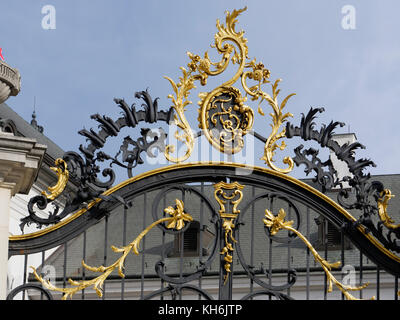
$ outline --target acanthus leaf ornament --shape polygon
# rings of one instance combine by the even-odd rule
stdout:
[[[279,132],[281,126],[291,114],[282,111],[290,97],[295,94],[290,94],[279,104],[277,98],[279,91],[277,87],[280,79],[276,80],[272,86],[272,96],[262,90],[261,85],[269,82],[270,71],[261,63],[256,63],[256,58],[248,62],[248,51],[247,40],[244,36],[244,31],[235,31],[238,15],[247,9],[246,8],[226,12],[225,25],[218,20],[216,24],[218,31],[215,35],[214,47],[222,57],[220,61],[216,62],[211,61],[207,51],[203,57],[189,52],[187,53],[190,60],[188,64],[188,70],[181,68],[183,75],[178,84],[168,77],[175,94],[167,96],[172,100],[176,114],[175,123],[179,129],[183,130],[182,134],[176,133],[175,137],[186,145],[186,152],[183,156],[174,158],[169,154],[175,151],[174,145],[168,145],[165,151],[166,158],[170,161],[181,162],[189,158],[194,147],[194,138],[189,124],[184,115],[185,107],[192,102],[187,99],[191,89],[195,88],[194,82],[199,81],[202,86],[206,85],[209,76],[218,76],[226,70],[230,62],[239,66],[234,75],[228,80],[209,92],[200,92],[199,97],[199,126],[203,131],[206,138],[212,146],[221,152],[232,154],[239,152],[244,146],[243,136],[251,130],[254,122],[254,111],[244,104],[248,97],[242,95],[239,89],[232,86],[241,78],[241,83],[246,95],[250,95],[252,101],[259,100],[258,113],[265,115],[260,105],[265,99],[273,109],[272,118],[272,131],[264,147],[264,153],[261,159],[272,169],[284,173],[288,173],[294,168],[294,161],[289,157],[285,157],[283,162],[289,166],[285,169],[280,169],[273,162],[276,148],[282,150],[286,147],[284,142],[278,145],[278,140],[285,138],[285,127]],[[249,87],[246,82],[247,78],[256,81],[256,85]]]
[[[327,277],[326,280],[328,284],[328,292],[332,292],[333,286],[334,283],[348,300],[359,300],[349,293],[349,291],[358,291],[363,289],[369,285],[369,283],[360,286],[354,287],[340,283],[333,275],[331,271],[332,268],[339,268],[342,262],[338,261],[331,263],[321,257],[312,245],[304,235],[296,229],[292,227],[294,221],[285,221],[286,214],[284,209],[281,208],[277,216],[274,215],[270,210],[266,209],[265,212],[265,218],[263,221],[265,227],[269,228],[270,233],[272,236],[279,232],[282,228],[283,229],[290,231],[297,235],[304,243],[308,248],[313,255],[315,259],[315,261],[319,263],[323,269]],[[375,300],[375,297],[372,297],[371,300]]]
[[[274,163],[274,157],[276,149],[284,150],[287,146],[283,140],[280,145],[276,142],[286,137],[286,129],[284,128],[279,132],[280,127],[286,122],[288,117],[293,117],[293,113],[283,113],[283,109],[286,105],[288,101],[295,93],[290,94],[284,98],[280,104],[277,99],[280,89],[278,89],[278,85],[281,79],[277,79],[272,85],[272,96],[261,89],[262,84],[269,83],[270,71],[261,63],[256,64],[255,58],[245,66],[252,69],[243,73],[241,79],[242,85],[248,95],[252,96],[252,100],[259,100],[258,113],[264,116],[265,114],[261,106],[261,104],[265,99],[274,111],[270,115],[272,118],[272,130],[264,146],[264,153],[261,158],[272,170],[287,174],[292,171],[294,167],[293,159],[287,156],[282,161],[289,166],[285,169],[278,168]],[[249,87],[246,81],[248,79],[258,82],[256,85]]]
[[[173,105],[172,106],[176,113],[174,116],[174,124],[184,132],[180,135],[177,130],[174,137],[185,144],[187,148],[185,155],[176,158],[170,155],[170,154],[175,152],[175,146],[170,144],[166,146],[164,154],[167,159],[172,162],[182,162],[189,158],[194,148],[194,137],[190,126],[184,114],[186,106],[192,103],[188,98],[191,89],[196,88],[194,84],[194,78],[191,74],[191,70],[188,72],[185,68],[181,67],[183,77],[180,77],[180,81],[177,85],[170,77],[164,77],[170,82],[175,94],[175,97],[171,94],[167,96],[172,100]]]
[[[389,189],[384,189],[380,194],[380,196],[377,200],[377,204],[379,217],[382,223],[388,228],[394,230],[400,227],[400,224],[394,224],[395,221],[389,216],[387,212],[388,202],[392,197],[394,197]]]
[[[55,163],[56,167],[50,167],[50,169],[56,173],[58,178],[58,179],[57,183],[53,186],[49,186],[48,189],[49,193],[45,192],[47,191],[42,191],[42,195],[46,197],[49,200],[54,200],[62,193],[66,186],[69,178],[69,172],[67,168],[67,164],[63,159],[59,158],[54,161],[56,162]]]
[[[233,64],[240,63],[239,68],[235,75],[229,80],[209,93],[201,93],[203,100],[208,102],[220,92],[222,87],[229,91],[232,91],[231,86],[240,76],[244,68],[248,50],[246,44],[247,40],[243,36],[243,31],[235,32],[235,25],[237,21],[237,16],[247,8],[239,10],[233,10],[232,14],[227,11],[226,18],[226,26],[220,24],[219,20],[217,20],[217,26],[218,32],[215,36],[215,47],[222,56],[221,62],[212,62],[209,57],[206,51],[203,58],[190,52],[186,52],[191,61],[188,65],[189,71],[182,67],[181,68],[183,76],[180,79],[179,83],[175,83],[171,78],[165,77],[170,83],[173,89],[175,95],[168,95],[173,104],[172,107],[176,110],[175,123],[178,128],[184,131],[180,135],[178,131],[174,134],[177,140],[183,142],[186,147],[186,153],[182,156],[174,157],[169,155],[175,151],[175,145],[168,145],[165,151],[165,155],[168,160],[174,162],[182,162],[189,158],[194,148],[194,137],[190,126],[184,114],[185,107],[192,103],[188,99],[191,89],[196,88],[194,84],[195,80],[200,81],[202,86],[206,85],[208,76],[215,76],[220,74],[225,71],[231,60]],[[245,130],[242,130],[243,124],[235,123],[237,124],[229,126],[228,131],[221,135],[224,137],[228,136],[221,148],[219,145],[219,140],[214,139],[207,128],[205,116],[207,112],[203,110],[209,106],[200,102],[201,106],[200,111],[200,126],[206,133],[207,139],[222,152],[235,152],[244,144],[240,141],[241,135],[251,128],[253,115],[247,117],[252,121],[248,121]],[[240,147],[229,148],[228,143],[237,137],[239,141],[235,144]],[[235,102],[242,101],[239,91],[235,93]],[[234,45],[225,42],[231,40],[239,49],[239,53]],[[243,108],[238,107],[240,112]],[[211,71],[211,67],[216,68]],[[228,124],[230,120],[224,123]]]
[[[98,267],[93,267],[88,265],[82,260],[82,265],[85,269],[94,272],[102,273],[93,279],[76,281],[71,279],[68,279],[69,284],[73,287],[65,288],[60,288],[55,286],[48,280],[43,279],[37,272],[36,268],[31,266],[31,268],[35,277],[46,289],[63,293],[62,301],[72,297],[75,293],[93,285],[93,287],[99,297],[103,297],[103,291],[102,289],[104,282],[113,271],[118,267],[118,273],[121,278],[125,278],[124,269],[124,264],[128,254],[132,251],[134,254],[139,255],[139,244],[146,234],[157,225],[163,223],[168,223],[165,228],[170,229],[180,230],[185,226],[185,222],[190,222],[194,220],[191,215],[184,212],[184,202],[176,198],[176,203],[175,207],[170,206],[164,209],[164,212],[169,214],[171,216],[158,219],[146,228],[129,244],[120,248],[111,245],[112,250],[117,253],[122,253],[121,257],[112,264],[106,267],[102,265]]]

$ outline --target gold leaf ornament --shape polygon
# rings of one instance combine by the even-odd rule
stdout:
[[[265,219],[263,219],[264,225],[270,229],[271,235],[275,235],[280,229],[285,229],[294,233],[305,243],[314,257],[316,262],[320,264],[324,271],[327,277],[328,288],[328,292],[332,292],[334,283],[348,300],[360,300],[355,297],[348,292],[351,291],[358,291],[363,289],[369,285],[369,283],[359,286],[354,287],[345,285],[341,283],[335,278],[331,272],[332,268],[339,268],[342,262],[338,261],[330,263],[321,257],[308,240],[299,231],[292,227],[294,221],[285,221],[286,214],[284,209],[280,209],[278,215],[276,216],[270,211],[267,208],[265,211]],[[375,299],[374,295],[371,300]]]
[[[380,196],[377,201],[378,211],[379,217],[380,219],[387,228],[392,229],[396,229],[400,227],[400,224],[394,224],[395,221],[389,216],[387,211],[388,205],[389,200],[394,197],[394,196],[389,189],[384,189],[380,194]]]
[[[45,280],[40,276],[38,274],[36,269],[31,266],[31,268],[36,279],[41,282],[46,289],[63,293],[62,301],[72,297],[77,292],[91,286],[93,287],[99,297],[102,297],[103,293],[103,286],[104,282],[115,269],[118,269],[118,273],[121,278],[125,278],[124,269],[124,264],[127,256],[132,251],[137,255],[139,255],[139,245],[144,236],[153,228],[157,225],[165,222],[167,223],[166,228],[179,230],[183,228],[186,222],[194,221],[191,215],[184,212],[184,204],[181,200],[175,199],[176,207],[169,206],[163,210],[171,216],[162,218],[154,222],[144,230],[129,244],[120,248],[114,246],[110,246],[114,252],[123,254],[112,264],[108,266],[93,267],[88,265],[82,260],[82,266],[87,270],[94,272],[101,273],[100,275],[90,280],[85,280],[75,281],[71,279],[68,279],[68,283],[73,287],[65,288],[59,288],[52,284],[49,280]]]
[[[50,200],[54,200],[62,193],[66,186],[69,178],[69,172],[67,168],[67,164],[63,159],[59,158],[58,157],[55,161],[55,163],[56,167],[50,167],[51,170],[55,172],[58,178],[58,179],[57,183],[53,186],[49,186],[48,189],[49,193],[45,192],[47,191],[42,191],[41,194]]]

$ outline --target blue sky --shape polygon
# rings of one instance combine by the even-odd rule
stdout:
[[[347,0],[261,1],[217,0],[187,1],[169,0],[126,1],[51,0],[45,1],[3,0],[0,24],[0,42],[6,62],[19,69],[22,77],[22,89],[19,95],[8,100],[7,104],[29,122],[33,109],[33,99],[36,95],[36,111],[39,124],[45,126],[45,134],[65,150],[78,151],[79,144],[85,144],[85,139],[76,132],[83,128],[95,128],[96,124],[89,116],[95,113],[104,114],[115,118],[120,113],[112,98],[124,98],[129,103],[134,102],[134,92],[148,88],[153,97],[160,97],[159,105],[165,109],[171,105],[167,96],[171,91],[170,83],[162,77],[166,75],[176,80],[180,75],[179,67],[188,64],[186,50],[202,55],[214,40],[216,18],[224,22],[225,10],[248,8],[240,17],[237,29],[244,29],[248,43],[250,59],[255,57],[271,70],[271,79],[281,78],[282,95],[296,92],[285,108],[294,114],[293,124],[299,124],[301,113],[307,112],[311,106],[326,108],[318,123],[328,123],[332,120],[344,121],[347,125],[336,133],[354,132],[367,149],[357,153],[357,157],[372,158],[377,165],[370,173],[399,173],[400,143],[399,116],[400,96],[400,60],[399,21],[400,2],[387,0]],[[344,5],[353,5],[356,10],[356,30],[343,30],[341,23],[343,16],[341,10]],[[56,30],[42,29],[42,6],[50,4],[56,8]],[[257,117],[255,128],[265,136],[269,135],[269,119]],[[188,112],[192,127],[196,128],[197,96],[192,96],[193,105]]]

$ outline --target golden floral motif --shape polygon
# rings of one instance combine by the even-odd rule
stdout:
[[[308,240],[299,231],[292,227],[294,221],[285,221],[286,214],[284,209],[280,209],[278,215],[276,216],[270,211],[267,208],[265,211],[265,219],[263,219],[264,225],[269,228],[271,235],[275,235],[280,229],[285,229],[294,233],[306,244],[310,251],[313,255],[316,261],[320,264],[324,271],[327,277],[328,287],[328,292],[332,292],[334,283],[348,300],[359,300],[349,293],[349,291],[358,291],[363,289],[369,285],[369,282],[361,286],[354,287],[342,284],[335,278],[331,272],[332,268],[339,268],[342,262],[338,261],[333,263],[330,263],[321,257]],[[375,297],[370,298],[375,300]]]
[[[162,218],[154,222],[145,229],[130,243],[126,246],[119,248],[112,246],[111,247],[114,252],[122,253],[121,257],[112,264],[106,267],[102,266],[98,267],[94,267],[87,265],[82,259],[82,266],[89,271],[102,273],[98,277],[88,280],[75,281],[71,279],[68,279],[69,284],[73,287],[65,288],[59,288],[53,285],[49,280],[45,280],[40,276],[38,274],[35,268],[31,266],[31,268],[36,279],[41,282],[44,287],[52,291],[62,292],[63,294],[62,301],[72,297],[75,293],[93,285],[93,287],[99,297],[102,297],[103,293],[102,289],[104,282],[111,273],[118,267],[118,273],[121,278],[125,277],[123,271],[126,258],[131,251],[137,255],[139,255],[139,245],[144,236],[155,226],[161,223],[167,223],[166,228],[171,229],[180,230],[184,227],[185,223],[193,221],[192,215],[184,212],[184,203],[180,200],[176,199],[176,204],[175,208],[171,206],[164,209],[165,213],[167,213],[171,216]]]

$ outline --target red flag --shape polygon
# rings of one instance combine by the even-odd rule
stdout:
[[[2,54],[2,48],[0,48],[0,56],[1,60],[3,60],[4,62],[4,58]]]

